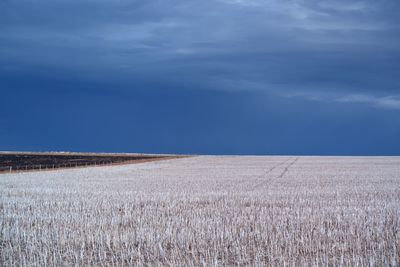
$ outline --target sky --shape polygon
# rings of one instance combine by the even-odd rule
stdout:
[[[296,155],[400,155],[400,15],[400,2],[396,0],[349,1],[345,0],[151,0],[1,0],[0,5],[0,151],[73,151],[206,154]]]

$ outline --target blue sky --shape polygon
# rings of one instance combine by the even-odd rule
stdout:
[[[141,152],[164,153],[227,154],[400,155],[400,5],[398,0],[353,1],[335,0],[317,1],[283,0],[169,0],[152,1],[70,0],[2,0],[0,7],[0,150]]]

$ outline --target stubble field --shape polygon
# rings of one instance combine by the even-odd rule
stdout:
[[[0,265],[33,265],[40,266],[103,265],[107,266],[146,265],[198,266],[223,265],[296,265],[319,266],[323,265],[396,266],[400,265],[400,157],[221,157],[203,156],[127,165],[84,168],[37,172],[0,174]]]

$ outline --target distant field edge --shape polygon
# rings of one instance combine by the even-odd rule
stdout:
[[[191,155],[165,154],[126,153],[102,153],[80,152],[24,152],[20,151],[16,152],[10,151],[0,151],[0,173],[5,173],[27,171],[39,171],[66,168],[71,168],[95,166],[129,164],[153,161],[191,157]]]

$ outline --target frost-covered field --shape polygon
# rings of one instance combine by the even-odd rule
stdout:
[[[217,157],[205,156],[129,165],[8,174],[0,174],[0,265],[57,265],[231,265],[238,264],[261,265],[376,265],[400,265],[400,157]]]

